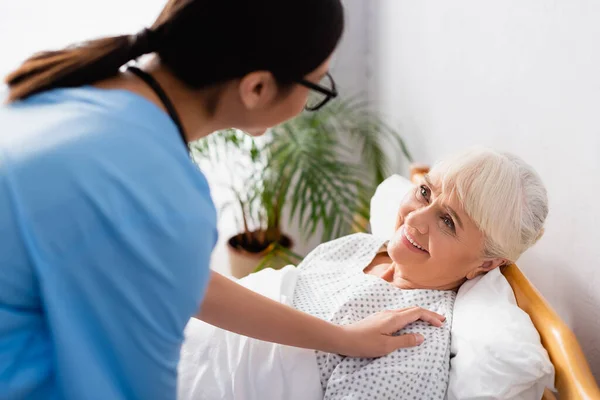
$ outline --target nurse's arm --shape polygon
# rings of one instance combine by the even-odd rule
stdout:
[[[420,319],[440,327],[444,317],[427,310],[416,308],[381,312],[355,324],[343,326],[333,324],[274,301],[248,289],[213,271],[209,285],[197,317],[205,322],[236,333],[262,340],[293,346],[358,357],[375,357],[385,355],[401,347],[410,347],[420,344],[422,338],[413,334],[398,336],[391,335],[408,324]]]

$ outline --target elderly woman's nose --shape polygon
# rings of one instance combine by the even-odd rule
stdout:
[[[415,229],[421,234],[427,234],[429,225],[428,220],[429,218],[427,214],[427,208],[420,208],[414,210],[408,214],[405,220],[405,223]]]

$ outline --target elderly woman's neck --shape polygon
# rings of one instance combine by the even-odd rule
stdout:
[[[454,283],[443,285],[437,286],[433,285],[421,284],[411,281],[397,274],[392,278],[394,279],[390,283],[399,288],[407,290],[423,289],[428,290],[455,290],[463,283]]]
[[[376,276],[388,282],[401,289],[410,290],[418,289],[437,290],[455,290],[465,281],[453,282],[442,285],[434,285],[420,284],[409,279],[402,275],[400,266],[392,262],[381,262],[384,260],[377,260],[377,258],[363,271],[367,274]]]
[[[379,253],[374,258],[370,264],[362,271],[367,274],[376,276],[388,282],[401,289],[411,290],[416,289],[439,290],[456,290],[464,283],[465,279],[441,285],[427,284],[420,284],[409,279],[401,273],[403,267],[393,262],[387,253]]]
[[[422,284],[414,282],[401,275],[401,268],[393,262],[390,266],[390,269],[393,270],[393,277],[391,283],[399,288],[408,290],[415,289],[440,290],[457,290],[464,282],[464,278],[458,281],[440,285],[430,284]]]

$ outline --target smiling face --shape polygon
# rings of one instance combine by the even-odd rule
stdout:
[[[467,279],[471,279],[504,263],[504,259],[489,259],[484,257],[485,237],[474,222],[465,212],[457,197],[449,187],[443,193],[441,181],[433,174],[420,181],[403,199],[397,216],[396,231],[388,246],[388,253],[394,264],[397,276],[408,287],[446,290],[457,288]]]

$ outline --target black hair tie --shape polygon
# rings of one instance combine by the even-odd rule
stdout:
[[[130,50],[132,55],[132,59],[139,57],[143,55],[151,53],[157,50],[157,33],[151,29],[146,28],[136,34],[132,36],[132,42]]]

